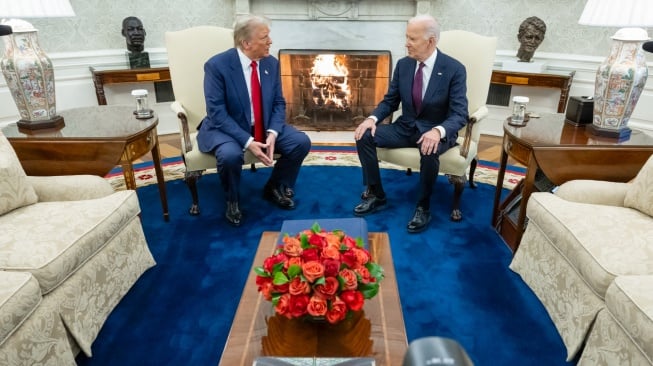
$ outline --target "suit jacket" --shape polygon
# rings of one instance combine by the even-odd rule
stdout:
[[[197,138],[200,150],[206,152],[212,151],[215,147],[225,142],[235,140],[243,147],[252,135],[252,129],[251,102],[237,50],[233,48],[212,57],[204,64],[204,93],[206,100],[207,115],[200,124]],[[273,130],[280,134],[285,123],[285,102],[282,92],[278,60],[272,56],[268,56],[259,61],[259,76],[261,85],[263,117],[265,130]]]
[[[421,111],[416,112],[412,100],[412,85],[417,66],[416,60],[409,57],[404,57],[397,62],[389,89],[383,100],[372,113],[380,122],[398,109],[400,102],[402,107],[402,115],[394,122],[404,124],[408,128],[414,125],[422,134],[439,125],[445,129],[446,133],[445,139],[452,146],[457,137],[457,132],[468,122],[468,104],[466,94],[466,69],[460,62],[438,50],[436,60],[422,103]]]

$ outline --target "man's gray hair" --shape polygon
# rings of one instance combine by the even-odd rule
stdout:
[[[425,26],[425,39],[432,37],[432,36],[436,38],[436,41],[439,41],[440,33],[440,25],[438,21],[434,17],[430,15],[422,14],[424,15],[418,15],[412,18],[407,22],[412,23],[423,23]]]
[[[242,42],[246,41],[251,39],[253,30],[259,25],[263,25],[270,26],[270,20],[267,18],[262,16],[247,14],[238,17],[235,22],[233,28],[234,46],[238,48],[242,48]]]

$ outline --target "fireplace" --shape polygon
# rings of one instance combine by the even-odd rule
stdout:
[[[283,93],[286,101],[286,118],[287,122],[302,130],[329,131],[335,130],[342,131],[353,130],[363,119],[369,115],[388,90],[392,63],[390,51],[295,50],[291,49],[281,49],[279,53]]]

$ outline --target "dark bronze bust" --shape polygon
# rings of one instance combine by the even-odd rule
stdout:
[[[122,23],[122,34],[125,38],[128,52],[128,58],[131,68],[146,68],[150,67],[148,52],[144,52],[144,44],[146,32],[140,19],[133,16],[125,18]]]
[[[520,47],[516,55],[519,59],[520,62],[530,62],[536,49],[537,49],[544,39],[546,28],[546,24],[539,17],[531,16],[533,17],[526,18],[520,25],[517,37],[520,43]]]

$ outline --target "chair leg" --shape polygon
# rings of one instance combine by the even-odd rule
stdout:
[[[251,163],[250,168],[250,169],[252,172],[256,172],[257,169],[255,163]]]
[[[411,168],[407,168],[406,170],[406,174],[407,176],[411,176],[412,174],[412,170]]]
[[[196,216],[200,214],[198,199],[197,182],[202,175],[202,171],[193,171],[189,172],[187,171],[184,176],[184,180],[188,187],[190,191],[192,199],[192,204],[189,210],[190,215]]]
[[[452,212],[450,216],[452,221],[457,222],[462,220],[462,213],[460,209],[460,199],[466,183],[467,179],[465,175],[459,176],[447,175],[449,182],[454,185],[454,195],[453,199]]]
[[[469,177],[469,184],[470,188],[474,189],[477,188],[476,182],[474,180],[475,171],[478,163],[478,157],[474,157],[471,162],[470,164]]]

